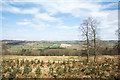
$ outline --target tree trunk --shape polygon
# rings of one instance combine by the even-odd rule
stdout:
[[[89,41],[88,30],[88,25],[87,28],[87,35],[86,33],[87,41],[87,62],[89,62]]]
[[[93,30],[94,32],[94,62],[98,61],[96,59],[97,54],[96,47],[96,34],[95,30]]]
[[[89,62],[89,47],[87,47],[87,62]]]
[[[94,56],[94,62],[97,62],[96,57],[96,53]]]

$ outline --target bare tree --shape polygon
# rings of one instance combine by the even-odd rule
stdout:
[[[97,20],[90,17],[88,19],[84,20],[80,27],[79,28],[81,32],[82,30],[82,36],[84,36],[87,42],[87,62],[89,62],[90,48],[90,46],[91,42],[90,44],[91,40],[93,40],[94,54],[94,60],[96,63],[97,49],[97,27],[98,23]]]
[[[88,18],[90,24],[92,35],[94,47],[94,62],[96,62],[97,50],[97,28],[98,24],[97,20],[90,17],[91,18]]]
[[[90,38],[91,32],[90,31],[89,20],[84,20],[80,27],[79,28],[81,32],[82,30],[82,36],[84,36],[87,43],[87,62],[89,62],[89,58],[90,50],[89,51],[90,47],[89,49],[90,43]]]

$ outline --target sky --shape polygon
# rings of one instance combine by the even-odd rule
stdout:
[[[115,32],[118,28],[118,2],[102,2],[104,1],[98,2],[89,1],[77,0],[48,0],[34,0],[30,1],[26,0],[22,1],[15,0],[7,1],[3,0],[2,3],[2,8],[0,8],[0,12],[2,13],[1,21],[2,19],[2,39],[13,40],[26,40],[30,41],[35,40],[33,41],[48,40],[54,41],[69,40],[83,40],[83,38],[81,35],[81,33],[78,28],[84,20],[88,18],[88,17],[92,17],[98,21],[99,22],[98,29],[98,35],[100,39],[105,40],[116,40],[118,36],[115,33]]]

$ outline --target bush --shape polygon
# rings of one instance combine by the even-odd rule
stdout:
[[[48,66],[47,64],[48,68],[51,64],[51,63],[48,59]]]
[[[65,64],[64,69],[64,73],[67,73],[67,66]]]
[[[3,76],[2,74],[2,79],[0,80],[5,80],[6,79],[4,74]]]
[[[28,73],[32,71],[32,70],[31,66],[27,66],[27,64],[24,68],[24,70],[23,74],[30,74]]]
[[[54,75],[53,71],[54,71],[53,67],[50,67],[49,69],[49,73],[52,75]]]
[[[6,68],[8,69],[3,68],[3,73],[11,72],[11,68]]]
[[[71,73],[72,71],[70,66],[68,66],[68,72]]]
[[[55,64],[55,61],[53,61],[53,64]]]
[[[24,65],[24,60],[25,59],[21,60],[20,64],[21,66]]]
[[[64,59],[63,64],[64,66],[66,63]]]
[[[63,71],[61,67],[60,66],[56,69],[56,73],[59,75],[63,74]]]
[[[41,66],[43,66],[44,65],[44,61],[42,60],[41,62]]]
[[[34,62],[35,61],[31,60],[31,64],[34,64]]]
[[[40,64],[40,60],[38,60],[37,64]]]
[[[75,60],[73,61],[72,62],[73,66],[71,67],[75,67],[75,62],[76,64]]]
[[[17,65],[19,65],[19,59],[17,59],[16,63],[17,61]]]
[[[41,75],[42,73],[40,67],[37,67],[36,71],[35,72],[37,76],[37,77]]]
[[[17,73],[15,70],[9,74],[9,78],[15,78],[16,77],[16,73]]]
[[[18,66],[16,70],[18,74],[21,74],[22,73],[22,69],[21,71],[20,67],[19,68]]]

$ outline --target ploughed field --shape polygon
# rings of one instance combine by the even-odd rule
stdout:
[[[120,56],[99,56],[97,57],[97,61],[95,64],[93,61],[93,57],[90,57],[90,61],[92,62],[87,63],[86,61],[86,57],[70,56],[13,56],[5,55],[7,56],[2,56],[2,78],[96,78],[113,79],[111,80],[116,79],[120,72],[120,70],[118,70],[118,63],[119,59],[117,58]]]

